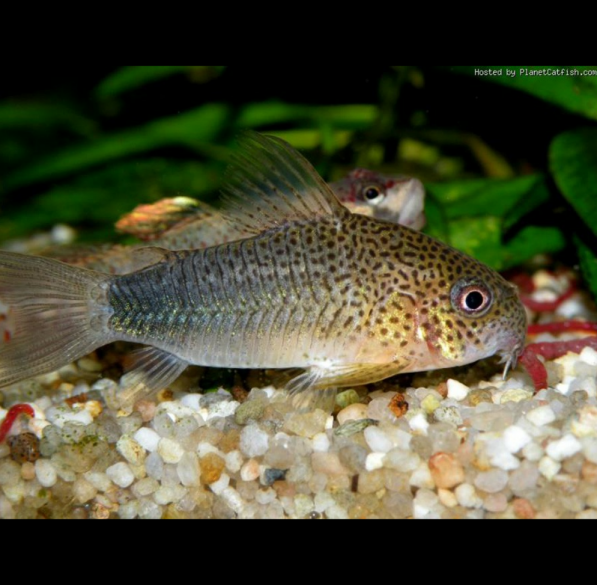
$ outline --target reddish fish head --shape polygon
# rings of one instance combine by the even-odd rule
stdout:
[[[343,204],[349,208],[353,213],[358,213],[378,219],[400,224],[419,231],[425,224],[424,204],[425,192],[422,183],[417,179],[404,176],[391,176],[364,169],[355,169],[345,178],[330,185]]]

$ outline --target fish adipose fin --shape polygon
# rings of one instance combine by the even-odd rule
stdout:
[[[110,308],[102,303],[106,294],[104,285],[110,280],[110,276],[84,269],[70,266],[52,259],[0,251],[0,300],[10,307],[10,315],[16,327],[11,338],[0,346],[0,387],[57,369],[112,341],[113,335],[105,326]]]
[[[188,365],[187,362],[165,351],[152,347],[148,347],[136,351],[131,354],[132,368],[121,378],[120,385],[122,389],[119,399],[123,408],[130,408],[141,397],[145,398],[165,388],[178,378]]]
[[[306,159],[286,142],[278,138],[247,131],[239,139],[239,150],[233,155],[231,163],[227,171],[227,182],[222,190],[226,206],[222,213],[237,227],[251,234],[258,234],[266,230],[278,228],[293,222],[309,221],[327,216],[341,217],[348,212],[340,203],[330,188]]]
[[[313,367],[288,382],[286,389],[290,392],[293,406],[301,409],[308,410],[315,408],[330,411],[329,405],[330,397],[332,401],[332,409],[337,388],[362,385],[379,381],[399,373],[407,367],[408,361],[398,360],[385,364],[352,364],[327,368]]]

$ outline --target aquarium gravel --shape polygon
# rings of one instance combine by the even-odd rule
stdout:
[[[550,388],[536,392],[528,375],[519,367],[503,381],[498,363],[487,360],[472,366],[397,377],[376,385],[345,390],[338,394],[335,413],[296,411],[284,392],[271,385],[249,388],[240,384],[200,391],[206,371],[195,367],[155,398],[139,400],[131,414],[118,409],[119,346],[99,354],[92,354],[56,372],[3,389],[0,421],[13,405],[27,403],[31,408],[21,407],[5,441],[0,446],[0,518],[301,518],[305,519],[390,518],[597,518],[597,351],[589,347],[546,363]],[[579,291],[553,312],[540,315],[541,322],[594,317],[583,293]],[[558,294],[559,280],[542,271],[535,274],[535,299],[544,300]],[[580,338],[583,334],[567,333],[556,336],[544,332],[534,340],[545,341]]]

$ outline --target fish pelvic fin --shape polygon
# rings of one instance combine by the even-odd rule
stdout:
[[[307,160],[284,140],[270,136],[264,136],[252,131],[245,131],[239,138],[239,149],[233,156],[227,172],[227,181],[223,189],[223,196],[227,206],[221,212],[234,226],[252,235],[271,229],[279,228],[292,223],[312,221],[324,217],[343,217],[348,212],[341,204],[331,189]]]
[[[187,362],[165,351],[152,347],[146,347],[131,354],[132,366],[121,379],[120,384],[122,390],[118,396],[120,408],[128,412],[132,411],[135,402],[141,398],[148,398],[171,384],[189,366]]]
[[[9,307],[9,316],[14,328],[0,346],[0,387],[55,370],[81,357],[114,339],[106,325],[111,311],[106,300],[106,289],[110,276],[82,268],[70,266],[53,259],[0,251],[0,300]]]
[[[365,363],[349,364],[327,368],[313,367],[288,382],[286,388],[290,393],[293,406],[302,410],[312,410],[317,407],[329,412],[333,409],[337,388],[362,385],[379,381],[399,373],[407,367],[408,361],[398,360],[385,364],[373,364]]]

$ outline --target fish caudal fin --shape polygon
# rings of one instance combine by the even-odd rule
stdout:
[[[0,346],[0,387],[34,376],[50,372],[65,365],[114,339],[106,326],[109,309],[105,301],[106,291],[102,285],[110,280],[110,276],[80,268],[73,267],[52,259],[0,251],[0,300],[9,307],[10,322],[14,324],[14,329]]]

